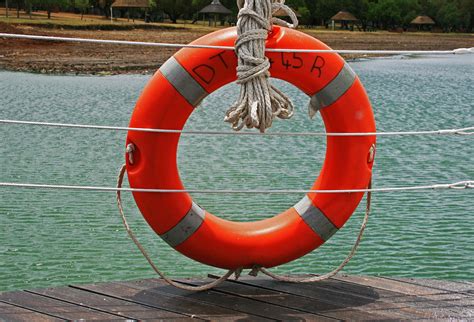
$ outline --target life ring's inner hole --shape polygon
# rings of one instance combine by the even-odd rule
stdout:
[[[181,179],[186,189],[239,190],[274,189],[310,189],[319,173],[325,157],[326,137],[302,136],[264,136],[216,135],[182,135],[179,142],[177,161]],[[224,219],[235,221],[254,221],[272,217],[291,207],[302,198],[305,194],[214,194],[194,193],[191,198],[207,211]],[[184,130],[232,131],[229,124],[223,121],[225,113],[239,96],[239,86],[232,82],[211,94],[196,108],[187,121]],[[295,106],[295,114],[290,120],[276,119],[268,132],[293,132],[324,131],[324,123],[319,115],[310,121],[307,111],[308,96],[296,87],[285,81],[272,78],[273,82],[291,98]],[[242,131],[259,131],[243,129]]]

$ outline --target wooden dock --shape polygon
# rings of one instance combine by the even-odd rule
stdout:
[[[364,320],[460,319],[474,320],[474,282],[453,282],[429,280],[370,277],[337,275],[337,277],[324,282],[307,284],[293,284],[278,282],[262,277],[255,278],[245,277],[236,281],[230,280],[210,291],[200,292],[187,292],[166,285],[159,279],[81,285],[0,293],[0,320],[11,321],[76,320],[82,319],[115,320],[181,320],[185,319],[216,320]],[[189,279],[186,283],[197,285],[206,281]]]

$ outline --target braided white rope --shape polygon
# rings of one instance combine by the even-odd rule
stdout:
[[[282,10],[289,16],[292,23],[288,23],[288,22],[277,17],[273,16],[271,20],[272,23],[278,25],[293,29],[298,27],[298,23],[299,25],[298,19],[294,11],[286,5],[285,4],[285,0],[274,0],[272,3],[272,15],[273,15],[280,10]]]
[[[131,229],[128,223],[123,209],[121,197],[121,191],[120,189],[122,185],[125,173],[126,167],[124,164],[120,169],[117,181],[117,192],[116,190],[117,205],[125,228],[129,236],[140,251],[143,255],[152,268],[166,283],[180,289],[191,291],[201,291],[208,290],[214,287],[219,285],[228,279],[234,272],[237,279],[240,274],[241,270],[239,269],[234,270],[230,270],[225,274],[216,280],[206,284],[199,286],[192,286],[182,283],[174,281],[168,277],[158,268],[142,245],[140,243]]]
[[[278,117],[284,119],[290,118],[293,114],[294,106],[288,97],[269,82],[270,75],[269,71],[270,65],[269,59],[265,56],[265,42],[271,29],[271,22],[283,23],[282,19],[272,18],[272,14],[279,9],[285,10],[294,21],[291,25],[284,22],[286,26],[297,27],[296,15],[284,4],[284,0],[238,0],[239,12],[237,26],[238,37],[235,43],[235,50],[238,58],[237,77],[237,83],[241,85],[240,94],[236,103],[230,107],[225,116],[224,121],[232,124],[232,128],[237,131],[244,127],[251,128],[258,128],[262,133],[271,126],[274,118]]]

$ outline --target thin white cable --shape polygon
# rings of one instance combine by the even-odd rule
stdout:
[[[336,136],[391,136],[414,135],[474,135],[474,126],[454,129],[446,129],[419,131],[409,131],[373,132],[346,132],[337,133],[315,132],[272,132],[266,133],[252,132],[218,131],[181,130],[143,128],[110,126],[75,124],[64,123],[42,122],[16,120],[0,119],[0,124],[28,125],[67,128],[89,129],[104,130],[131,131],[157,133],[167,133],[174,134],[179,133],[187,135],[233,135],[256,136]]]
[[[199,48],[206,49],[235,50],[235,46],[222,46],[200,45],[186,44],[170,43],[148,42],[98,39],[83,38],[61,37],[50,36],[28,35],[20,34],[0,33],[0,38],[11,38],[36,40],[53,41],[76,42],[102,44],[119,45],[146,46],[172,48]],[[377,54],[400,55],[420,55],[433,54],[437,55],[442,54],[463,54],[474,53],[474,47],[468,48],[459,48],[451,50],[339,50],[335,49],[327,50],[302,49],[280,48],[266,48],[267,53],[268,52],[301,53],[328,53],[351,54]]]
[[[315,189],[317,190],[295,189],[277,189],[273,190],[259,189],[250,190],[248,189],[160,189],[138,188],[125,188],[93,186],[67,185],[38,184],[30,183],[0,182],[0,187],[32,188],[43,189],[78,190],[83,190],[103,192],[115,192],[119,191],[126,192],[166,193],[194,193],[217,194],[284,194],[293,193],[297,194],[310,193],[345,193],[380,192],[414,191],[429,190],[452,189],[463,189],[474,188],[474,180],[465,180],[453,183],[412,186],[363,189],[351,189],[329,190]]]

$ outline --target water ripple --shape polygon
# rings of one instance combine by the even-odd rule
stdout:
[[[153,273],[124,232],[116,208],[113,194],[103,193],[9,189],[1,188],[0,193],[0,290],[151,277]],[[473,279],[474,237],[472,191],[432,191],[431,192],[374,194],[372,217],[360,250],[344,272],[358,274],[455,279]],[[474,64],[470,55],[403,60],[372,60],[352,64],[364,83],[373,103],[378,130],[384,131],[455,128],[474,124]],[[189,188],[308,189],[316,178],[324,158],[325,142],[323,138],[297,137],[238,137],[204,137],[182,136],[179,148],[179,165],[184,184]],[[122,161],[125,133],[2,125],[0,129],[1,181],[113,186]],[[134,103],[149,77],[138,75],[95,77],[50,76],[0,72],[0,118],[127,126]],[[398,186],[456,181],[474,177],[472,158],[472,137],[435,136],[417,137],[379,138],[374,176],[375,186]],[[286,209],[300,199],[300,195],[214,195],[194,194],[194,198],[206,209],[222,217],[234,220],[255,220],[271,216]],[[165,270],[174,276],[193,276],[220,271],[196,263],[176,253],[155,236],[141,216],[130,195],[125,194],[124,200],[131,223],[140,239]],[[320,249],[276,270],[294,273],[324,272],[339,264],[349,250],[361,221],[364,209],[362,204],[345,227]],[[221,121],[226,109],[236,98],[239,88],[230,84],[207,98],[191,117],[187,129],[227,130],[229,126]],[[297,107],[294,119],[276,122],[272,131],[320,131],[324,128],[320,118],[310,122],[306,115],[307,97],[287,83],[276,81],[291,96]]]

